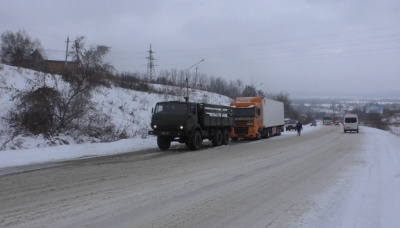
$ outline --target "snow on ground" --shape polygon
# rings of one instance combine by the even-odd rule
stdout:
[[[125,139],[113,142],[105,143],[89,143],[57,146],[41,148],[35,148],[16,150],[12,150],[0,151],[0,168],[25,165],[35,164],[47,162],[54,162],[71,160],[76,159],[82,159],[92,157],[102,156],[121,153],[133,152],[150,148],[157,148],[156,137],[150,136],[143,138]],[[282,137],[295,136],[297,132],[293,131],[288,132],[283,132]],[[319,127],[304,126],[304,134]],[[173,144],[178,144],[177,142],[173,142]]]
[[[400,125],[399,123],[397,124],[393,124],[389,125],[389,132],[391,132],[393,134],[400,136]]]
[[[54,162],[88,158],[130,152],[157,146],[155,138],[151,137],[145,139],[140,138],[132,139],[125,139],[114,142],[104,143],[89,143],[69,145],[65,145],[41,148],[36,148],[16,150],[12,150],[0,151],[0,168],[42,163],[47,162]]]
[[[361,156],[352,162],[352,166],[345,170],[342,178],[326,191],[317,196],[313,199],[315,206],[295,223],[292,227],[303,227],[346,228],[350,227],[355,228],[374,228],[378,227],[387,228],[393,228],[400,227],[400,218],[399,214],[400,208],[400,142],[399,137],[384,131],[367,127],[362,127],[362,132],[367,137],[363,141]]]

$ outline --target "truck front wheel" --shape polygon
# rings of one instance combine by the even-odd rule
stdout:
[[[191,150],[195,150],[200,149],[202,143],[202,139],[203,140],[201,135],[199,131],[196,130],[193,134],[192,137],[188,143],[188,145]]]
[[[163,136],[159,136],[157,137],[157,141],[158,147],[162,150],[168,150],[171,144],[171,139],[167,137]]]

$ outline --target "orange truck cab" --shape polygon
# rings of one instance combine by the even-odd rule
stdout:
[[[255,139],[268,138],[275,135],[280,135],[284,126],[284,116],[283,103],[278,101],[273,100],[262,97],[238,97],[230,105],[235,108],[233,112],[234,120],[234,127],[231,133],[231,139],[235,141],[240,138],[251,139]]]

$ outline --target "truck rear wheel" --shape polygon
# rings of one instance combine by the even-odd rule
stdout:
[[[221,130],[220,129],[216,129],[215,132],[214,136],[212,140],[212,145],[215,146],[221,146],[222,144],[223,139]]]
[[[282,131],[280,127],[277,127],[277,134],[275,135],[280,136]]]
[[[267,140],[270,136],[270,134],[268,133],[270,133],[268,128],[266,128],[265,131],[265,138],[267,138]]]
[[[230,134],[228,129],[224,129],[222,133],[222,145],[228,145],[229,143]]]
[[[157,137],[157,141],[158,147],[162,150],[168,150],[171,144],[171,139],[167,137],[163,136],[159,136]]]
[[[199,131],[196,130],[193,134],[192,137],[188,143],[188,147],[192,150],[195,150],[200,149],[201,145],[203,140],[201,135]]]

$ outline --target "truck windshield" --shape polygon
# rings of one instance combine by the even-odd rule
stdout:
[[[186,114],[187,104],[179,103],[161,103],[157,104],[155,109],[155,113],[171,113],[180,115],[184,115]]]
[[[254,117],[255,115],[255,108],[253,107],[251,108],[234,108],[234,117]]]
[[[327,121],[325,120],[332,121],[332,118],[330,117],[324,117],[323,120],[324,120]]]

